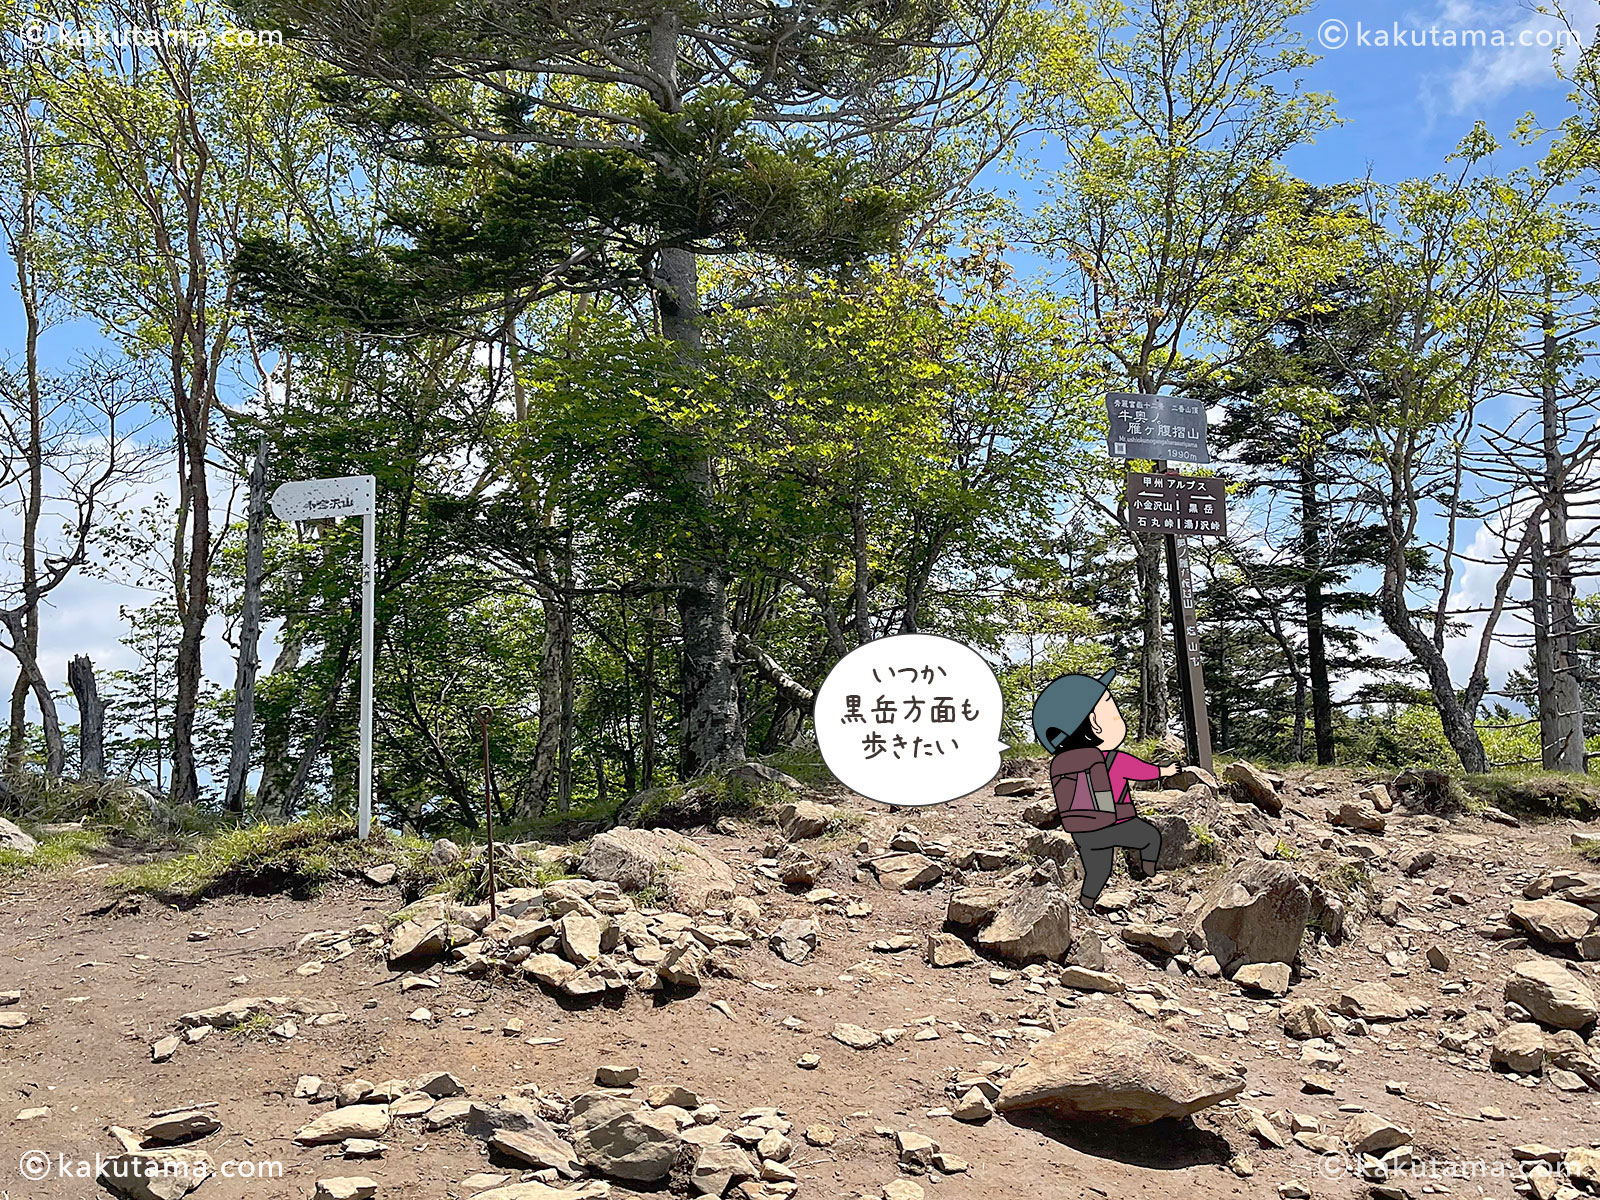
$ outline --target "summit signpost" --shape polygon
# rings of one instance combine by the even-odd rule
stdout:
[[[372,745],[375,537],[376,490],[375,477],[368,475],[287,482],[280,485],[268,500],[275,516],[287,522],[358,516],[363,518],[363,547],[361,577],[360,728],[358,819],[358,837],[366,841],[370,832],[372,788]]]
[[[1227,535],[1223,480],[1183,475],[1168,469],[1171,461],[1206,465],[1211,461],[1206,441],[1205,403],[1187,398],[1133,393],[1107,393],[1108,449],[1114,458],[1153,460],[1156,472],[1129,472],[1125,489],[1129,528],[1139,533],[1163,535],[1180,693],[1189,761],[1209,772],[1213,767],[1193,586],[1186,537]]]

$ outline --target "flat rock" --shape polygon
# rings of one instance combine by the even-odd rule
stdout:
[[[872,869],[880,885],[887,890],[896,891],[912,890],[929,886],[943,878],[943,867],[931,858],[919,853],[903,853],[889,855],[872,861]]]
[[[1553,898],[1518,901],[1512,904],[1507,915],[1511,923],[1545,942],[1561,945],[1576,944],[1594,930],[1600,919],[1594,911],[1581,905]]]
[[[143,1130],[143,1142],[147,1146],[172,1144],[191,1141],[221,1128],[221,1121],[208,1110],[190,1110],[160,1117],[146,1125]]]
[[[1130,1024],[1096,1018],[1080,1018],[1033,1047],[1026,1061],[1004,1083],[995,1107],[1000,1113],[1042,1108],[1066,1119],[1095,1119],[1136,1126],[1171,1117],[1184,1117],[1238,1095],[1245,1087],[1245,1079],[1215,1059],[1197,1055],[1158,1034]]]
[[[1340,1013],[1349,1017],[1357,1017],[1371,1021],[1402,1021],[1412,1014],[1411,1003],[1387,984],[1379,982],[1355,984],[1340,994],[1337,1007]]]
[[[320,1179],[315,1182],[314,1191],[314,1200],[374,1200],[378,1190],[378,1184],[366,1176],[344,1176]]]
[[[977,955],[963,940],[953,934],[941,932],[933,932],[927,936],[924,949],[925,959],[929,965],[938,968],[951,968],[971,965],[977,961]]]
[[[319,1116],[294,1134],[294,1140],[305,1146],[343,1141],[349,1138],[378,1138],[387,1130],[390,1122],[390,1110],[387,1104],[358,1104],[336,1108]]]
[[[1504,997],[1506,1001],[1519,1005],[1547,1028],[1580,1030],[1595,1023],[1600,1011],[1594,992],[1584,978],[1561,962],[1541,959],[1516,964],[1505,984]]]
[[[1274,996],[1281,996],[1288,991],[1291,979],[1291,969],[1288,963],[1281,962],[1244,964],[1234,973],[1233,982],[1241,988]]]

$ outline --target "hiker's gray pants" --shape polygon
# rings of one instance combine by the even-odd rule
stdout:
[[[1160,854],[1161,835],[1158,829],[1142,818],[1135,817],[1097,830],[1072,833],[1080,854],[1085,874],[1082,895],[1085,902],[1093,902],[1106,884],[1114,866],[1114,849],[1120,847],[1136,849],[1147,867],[1153,866]]]

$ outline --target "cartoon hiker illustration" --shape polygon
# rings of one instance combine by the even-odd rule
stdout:
[[[1109,689],[1116,672],[1109,670],[1097,678],[1080,674],[1063,675],[1046,686],[1035,702],[1032,717],[1037,740],[1052,752],[1050,779],[1063,830],[1071,834],[1080,853],[1085,875],[1081,898],[1086,907],[1094,903],[1110,876],[1116,847],[1134,848],[1140,855],[1144,877],[1154,876],[1161,847],[1160,831],[1137,815],[1129,790],[1129,781],[1170,777],[1182,768],[1176,764],[1160,768],[1118,748],[1126,737],[1127,725]]]

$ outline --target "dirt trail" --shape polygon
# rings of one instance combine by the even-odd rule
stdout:
[[[569,1098],[592,1087],[597,1063],[638,1066],[641,1086],[681,1084],[730,1113],[775,1106],[790,1118],[799,1197],[853,1200],[903,1178],[950,1200],[1147,1195],[1273,1196],[1290,1180],[1328,1197],[1369,1195],[1370,1185],[1297,1145],[1266,1147],[1243,1131],[1235,1104],[1113,1136],[1039,1116],[970,1124],[927,1112],[953,1103],[946,1085],[987,1061],[1021,1062],[1036,1031],[1091,1014],[1163,1031],[1183,1045],[1236,1066],[1249,1080],[1242,1104],[1342,1122],[1341,1106],[1361,1105],[1413,1130],[1417,1154],[1478,1179],[1420,1176],[1400,1181],[1408,1192],[1512,1197],[1511,1147],[1528,1143],[1581,1148],[1600,1138],[1598,1093],[1527,1084],[1489,1070],[1483,1041],[1458,1054],[1440,1043],[1440,1032],[1474,1011],[1499,1016],[1504,978],[1529,947],[1483,936],[1543,866],[1573,866],[1568,821],[1510,828],[1470,816],[1446,821],[1391,812],[1384,834],[1330,830],[1322,807],[1358,789],[1342,771],[1287,779],[1284,814],[1270,819],[1270,833],[1308,853],[1355,838],[1376,846],[1376,898],[1403,895],[1413,929],[1370,914],[1352,939],[1311,956],[1284,1001],[1247,996],[1229,982],[1182,972],[1125,948],[1115,934],[1125,922],[1173,920],[1222,867],[1191,868],[1134,885],[1119,870],[1110,887],[1135,893],[1119,914],[1073,914],[1079,928],[1105,935],[1107,964],[1134,989],[1125,996],[1074,991],[986,962],[936,970],[922,959],[921,938],[941,925],[953,883],[896,894],[856,868],[859,837],[880,852],[901,823],[954,848],[1021,843],[1032,830],[1018,819],[1027,799],[983,792],[934,810],[899,815],[839,792],[828,799],[869,813],[864,828],[806,846],[831,864],[817,883],[872,908],[856,918],[782,890],[752,870],[776,831],[752,825],[695,839],[728,862],[769,930],[786,916],[817,919],[821,942],[808,962],[789,966],[760,942],[738,955],[750,979],[709,978],[697,994],[663,1003],[631,990],[620,1006],[565,1007],[531,981],[438,974],[440,988],[404,992],[375,949],[363,949],[306,976],[295,944],[306,934],[382,921],[401,904],[396,890],[349,883],[306,903],[279,897],[225,897],[182,912],[147,900],[136,914],[91,915],[109,900],[98,871],[28,879],[0,894],[0,991],[18,989],[28,1025],[0,1032],[0,1196],[25,1200],[105,1195],[91,1179],[60,1179],[59,1162],[115,1152],[107,1126],[143,1127],[152,1112],[213,1103],[223,1128],[199,1143],[218,1165],[282,1164],[281,1178],[210,1177],[197,1200],[310,1196],[322,1176],[370,1175],[383,1197],[460,1198],[474,1173],[519,1177],[459,1128],[429,1133],[420,1120],[395,1121],[382,1159],[342,1161],[338,1147],[296,1146],[291,1135],[320,1111],[293,1095],[298,1077],[381,1080],[449,1070],[485,1102],[529,1082]],[[1381,981],[1429,1005],[1428,1014],[1333,1040],[1344,1060],[1332,1095],[1303,1094],[1301,1044],[1284,1036],[1275,1012],[1282,1002],[1327,1000],[1357,981]],[[246,995],[322,1000],[349,1019],[322,1027],[302,1020],[293,1039],[221,1029],[156,1064],[150,1050],[183,1013]],[[904,1175],[882,1127],[926,1133],[970,1168],[957,1174]],[[827,1036],[837,1022],[909,1031],[892,1045],[856,1052]],[[1129,1002],[1143,983],[1169,988],[1174,1007],[1153,1019]],[[1408,879],[1392,865],[1401,846],[1434,848],[1438,863]],[[50,1178],[23,1178],[25,1152],[49,1154]],[[916,936],[917,949],[885,954],[871,944],[903,933]],[[810,1146],[800,1135],[815,1124],[839,1131],[831,1147]],[[1448,971],[1430,970],[1422,954],[1435,943],[1452,958]],[[658,1195],[613,1181],[611,1196]],[[422,1004],[436,1015],[431,1025],[407,1019]],[[806,1052],[822,1058],[814,1071],[796,1065]],[[501,1033],[511,1017],[524,1023],[517,1037]],[[915,1037],[930,1017],[938,1039]]]

